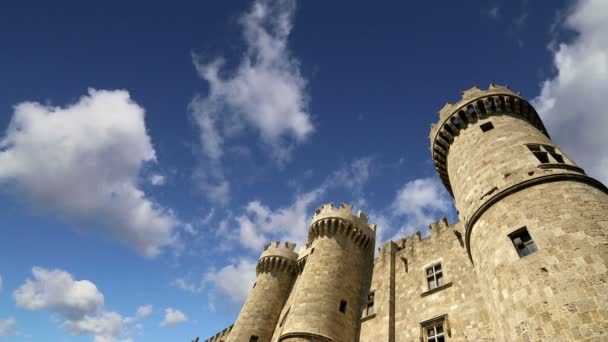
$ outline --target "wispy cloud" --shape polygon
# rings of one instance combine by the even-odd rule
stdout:
[[[9,318],[4,320],[0,321],[0,336],[6,336],[14,333],[14,327],[16,326],[17,322],[14,318]]]
[[[221,159],[225,152],[225,146],[230,139],[250,129],[257,133],[262,141],[271,149],[274,159],[281,163],[288,160],[295,145],[303,141],[315,130],[308,109],[308,96],[306,92],[306,81],[299,71],[299,62],[291,54],[287,46],[288,38],[292,28],[296,4],[294,0],[259,0],[254,2],[251,10],[240,18],[246,49],[238,67],[232,72],[224,71],[224,60],[219,58],[207,63],[195,55],[193,59],[199,76],[209,84],[209,94],[195,96],[190,105],[190,110],[200,130],[202,149],[207,159],[206,169],[200,172],[199,179],[210,200],[225,204],[229,200],[230,186],[223,171]]]

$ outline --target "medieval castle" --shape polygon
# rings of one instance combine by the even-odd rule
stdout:
[[[524,98],[505,87],[492,85],[486,91],[474,87],[462,93],[462,99],[455,104],[447,104],[439,111],[439,121],[430,128],[431,152],[437,172],[449,193],[453,196],[460,220],[449,225],[445,218],[430,226],[431,236],[422,239],[420,233],[384,244],[374,260],[375,228],[361,212],[354,214],[350,205],[325,205],[315,212],[309,229],[308,243],[296,253],[294,244],[274,242],[266,247],[258,261],[256,282],[234,324],[206,341],[213,342],[294,342],[315,341],[332,342],[457,341],[608,341],[608,187],[588,176],[554,144],[535,110]]]

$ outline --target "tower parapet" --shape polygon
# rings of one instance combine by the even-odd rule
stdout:
[[[368,218],[360,209],[356,215],[353,214],[353,206],[342,203],[336,208],[333,203],[328,203],[317,210],[313,216],[309,232],[308,242],[312,243],[317,237],[322,236],[336,234],[341,234],[353,240],[357,246],[365,249],[370,247],[374,241],[375,237],[376,225],[368,226]]]
[[[475,86],[460,93],[462,98],[454,104],[447,102],[438,113],[439,119],[437,124],[432,124],[430,134],[432,155],[436,170],[449,193],[453,195],[452,187],[448,173],[448,154],[451,146],[461,130],[472,124],[495,115],[508,114],[515,115],[527,121],[549,138],[548,134],[537,112],[521,95],[510,90],[508,86],[500,86],[492,83],[485,91]]]
[[[256,274],[264,272],[282,271],[291,272],[295,272],[296,260],[298,259],[298,255],[294,250],[296,245],[295,243],[285,242],[284,247],[280,247],[280,241],[274,241],[266,246],[258,261],[256,268]]]

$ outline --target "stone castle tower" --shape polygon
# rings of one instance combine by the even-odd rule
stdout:
[[[430,226],[431,235],[423,239],[420,233],[384,244],[374,260],[375,226],[369,226],[365,214],[352,215],[352,206],[325,205],[315,213],[309,231],[308,243],[297,255],[289,242],[281,249],[277,241],[267,247],[260,258],[257,269],[257,281],[233,326],[222,331],[207,341],[284,342],[322,341],[348,342],[407,341],[608,341],[608,188],[586,174],[552,142],[537,113],[525,99],[507,88],[491,84],[487,91],[474,87],[462,93],[462,99],[454,104],[447,103],[439,113],[439,122],[431,127],[431,151],[436,169],[447,190],[454,198],[460,221],[450,224],[443,218]]]

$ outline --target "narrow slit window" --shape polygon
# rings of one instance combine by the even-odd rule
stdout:
[[[492,123],[493,122],[487,122],[485,123],[480,125],[480,127],[483,132],[487,132],[495,128],[494,127]]]
[[[474,114],[475,112],[475,107],[474,109],[473,105],[468,105],[467,108],[468,113],[470,114]]]
[[[339,311],[343,313],[347,312],[346,311],[347,303],[345,300],[341,300],[340,302]]]
[[[312,255],[314,253],[314,249],[316,248],[313,247],[310,252],[309,254]]]
[[[375,313],[374,308],[374,303],[375,291],[374,293],[373,291],[368,294],[367,303],[365,311],[365,316],[367,316],[371,315]]]
[[[517,230],[509,235],[517,252],[520,257],[524,257],[537,251],[537,248],[535,244],[526,227]]]
[[[480,111],[482,114],[486,114],[486,110],[484,102],[480,100],[480,101],[477,102],[478,107]]]
[[[491,110],[489,111],[496,111],[496,105],[494,99],[491,97],[487,99],[489,109]]]
[[[252,289],[256,287],[257,283],[258,282],[254,282],[253,287],[252,285]]]

